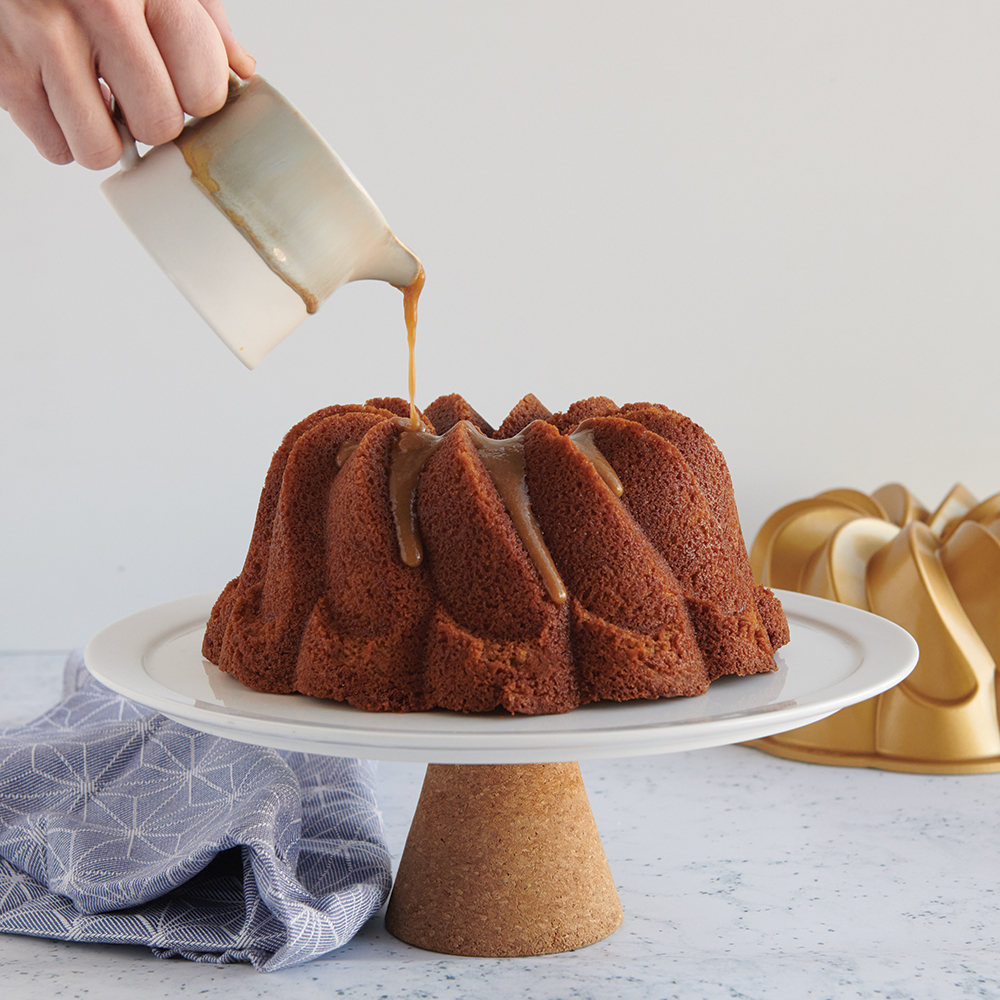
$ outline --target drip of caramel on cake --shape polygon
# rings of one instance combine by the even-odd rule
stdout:
[[[545,586],[550,598],[559,605],[567,600],[567,592],[546,544],[539,525],[532,511],[526,483],[523,433],[510,438],[497,440],[486,436],[469,422],[464,421],[477,450],[499,493],[512,522]]]
[[[469,421],[459,421],[464,426],[492,480],[517,532],[551,599],[559,605],[567,600],[567,592],[546,544],[539,524],[532,511],[526,482],[523,433],[504,439],[493,439],[484,434]],[[401,558],[405,565],[418,567],[423,559],[423,547],[420,535],[417,510],[417,488],[421,471],[444,437],[413,428],[412,424],[396,418],[401,430],[394,444],[389,473],[389,492]],[[622,496],[622,485],[610,464],[595,445],[592,429],[584,422],[568,438],[592,464],[599,475],[617,497]],[[358,445],[346,441],[338,451],[337,462],[340,468]]]
[[[404,564],[413,567],[419,566],[423,558],[423,547],[417,519],[416,502],[417,486],[421,470],[443,438],[422,430],[414,430],[411,423],[405,425],[394,444],[389,475],[389,492],[401,557]]]
[[[588,420],[580,423],[574,432],[569,435],[569,439],[591,463],[598,474],[615,496],[620,498],[624,491],[623,485],[611,465],[600,451],[595,443],[592,422]]]
[[[338,470],[343,467],[346,462],[357,449],[359,445],[359,441],[349,440],[345,440],[340,446],[336,458],[336,463]]]
[[[408,384],[410,415],[410,429],[416,432],[421,428],[420,417],[415,405],[415,349],[418,301],[425,282],[425,273],[421,264],[417,273],[412,282],[406,286],[395,286],[403,292],[404,313],[407,335],[409,357],[408,364]]]

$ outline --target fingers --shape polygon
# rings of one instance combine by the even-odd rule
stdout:
[[[187,3],[148,3],[146,11],[146,21],[152,38],[157,47],[180,106],[188,114],[201,118],[218,110],[225,104],[228,91],[229,69],[226,49],[216,25],[200,3],[192,0]]]
[[[73,162],[74,157],[59,125],[51,111],[44,93],[40,87],[37,99],[24,99],[7,109],[13,122],[33,143],[40,154],[52,163],[63,165]]]
[[[132,134],[143,144],[158,145],[177,137],[183,127],[185,113],[200,117],[218,110],[226,101],[230,67],[243,78],[253,75],[255,62],[235,40],[219,0],[0,0],[0,103],[46,158],[61,164],[74,158],[86,167],[102,170],[120,157],[121,141],[102,98],[100,77],[104,79],[118,101]]]
[[[132,135],[141,142],[150,145],[159,145],[176,137],[183,126],[184,114],[163,58],[151,33],[142,4],[137,2],[118,3],[113,0],[92,0],[88,5],[89,31],[94,49],[96,73],[106,81],[120,106]],[[53,109],[59,119],[59,111],[53,102]],[[50,87],[50,101],[56,101]]]
[[[256,61],[236,40],[220,0],[199,0],[201,5],[211,18],[224,44],[230,68],[242,79],[247,79],[255,73]]]
[[[121,147],[119,136],[106,111],[94,70],[89,47],[81,36],[74,19],[52,4],[7,2],[0,13],[0,102],[7,109],[13,120],[33,142],[41,154],[54,163],[66,163],[75,158],[94,168],[110,166],[119,158]]]
[[[52,162],[58,164],[72,163],[73,157],[62,131],[51,110],[39,74],[32,78],[11,71],[17,69],[17,63],[6,46],[0,46],[0,108],[7,111],[14,122],[34,144],[39,153]]]
[[[115,12],[104,27],[103,36],[108,39],[100,51],[98,68],[120,104],[132,135],[145,144],[158,145],[177,137],[183,125],[185,113],[201,118],[220,109],[227,99],[230,63],[236,62],[234,69],[252,75],[254,62],[235,41],[221,6],[216,0],[149,0],[129,5],[126,13],[113,1],[104,3]]]
[[[97,79],[89,63],[59,63],[43,76],[48,104],[48,115],[60,130],[72,159],[89,169],[99,170],[112,166],[120,159],[122,149],[121,138],[110,116]],[[52,162],[68,162],[68,160],[55,160]]]

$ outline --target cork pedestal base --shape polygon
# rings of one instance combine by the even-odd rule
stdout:
[[[402,941],[434,952],[479,957],[533,956],[573,950],[605,938],[621,924],[623,913],[577,763],[429,765],[386,915],[386,929]]]

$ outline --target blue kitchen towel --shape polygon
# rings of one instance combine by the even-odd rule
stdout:
[[[343,945],[384,902],[390,889],[391,868],[374,789],[374,765],[370,762],[271,750],[197,732],[111,692],[92,678],[78,652],[66,664],[62,702],[27,726],[0,730],[0,931],[66,940],[147,945],[160,957],[178,956],[209,963],[248,961],[263,972],[300,964]]]

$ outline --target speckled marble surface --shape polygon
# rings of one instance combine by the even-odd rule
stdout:
[[[739,746],[683,754],[583,763],[583,775],[625,910],[625,924],[607,940],[577,952],[531,959],[462,959],[423,952],[393,940],[376,917],[347,947],[303,967],[263,976],[245,965],[220,968],[157,959],[143,949],[62,943],[0,934],[0,979],[4,1000],[86,997],[155,999],[183,995],[248,1000],[258,997],[454,1000],[483,997],[549,1000],[632,998],[636,1000],[788,1000],[1000,998],[1000,775],[928,776],[814,766],[784,761]],[[24,722],[58,699],[62,654],[0,654],[0,725]],[[381,798],[391,850],[398,859],[419,791],[423,766],[385,763],[380,765]]]

